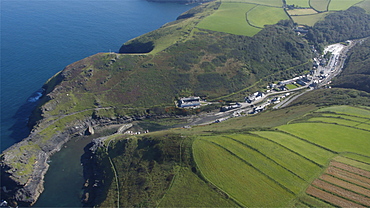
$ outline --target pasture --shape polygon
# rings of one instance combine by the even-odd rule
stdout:
[[[309,0],[286,0],[286,4],[289,5],[295,5],[297,7],[309,7]]]
[[[317,146],[313,144],[307,142],[298,138],[281,132],[273,131],[254,131],[256,132],[252,132],[252,133],[257,135],[266,139],[268,139],[300,155],[324,167],[327,163],[334,155],[332,152],[328,151]]]
[[[238,140],[233,140],[234,138],[234,134],[233,137],[227,138],[230,136],[224,137],[206,137],[207,141],[217,144],[225,148],[232,154],[243,161],[247,161],[247,163],[256,169],[260,171],[260,174],[268,176],[282,187],[288,189],[292,192],[296,194],[300,192],[302,188],[301,188],[305,183],[303,179],[296,175],[288,171],[288,169],[283,166],[287,164],[279,164],[279,161],[275,160],[281,158],[281,155],[273,155],[277,157],[272,158],[260,151],[251,147],[244,143],[242,143]],[[241,136],[235,136],[236,138]],[[262,147],[259,144],[258,147]],[[296,160],[290,160],[295,162]]]
[[[222,207],[236,207],[237,205],[229,199],[222,197],[216,192],[204,181],[200,179],[197,175],[187,168],[182,168],[179,173],[174,177],[176,177],[170,189],[165,195],[158,205],[158,207],[193,207],[195,204],[200,207],[211,207],[216,204]],[[188,182],[191,181],[191,183]]]
[[[291,16],[294,22],[296,22],[298,24],[310,26],[312,26],[317,22],[324,19],[329,13],[330,12],[327,12],[323,13],[319,13],[310,15],[298,16]]]
[[[365,0],[363,1],[358,3],[354,6],[358,6],[366,10],[369,15],[370,11],[370,0]]]
[[[258,33],[261,29],[253,27],[248,24],[246,20],[246,13],[256,5],[251,4],[241,3],[222,3],[218,10],[213,14],[207,17],[203,20],[196,26],[199,28],[206,29],[215,31],[228,33],[238,35],[252,36]]]
[[[283,207],[295,196],[252,167],[229,152],[224,148],[213,143],[202,139],[197,139],[193,145],[193,152],[195,161],[204,177],[213,184],[225,192],[242,206],[253,206],[257,207],[278,206]]]
[[[363,1],[364,0],[331,0],[329,6],[329,10],[332,11],[345,10],[347,9],[355,4],[356,4]]]
[[[327,11],[329,5],[327,4],[329,4],[331,0],[311,0],[309,1],[311,8],[312,8],[316,10],[321,12],[326,11]]]
[[[264,5],[278,7],[282,7],[283,5],[282,1],[280,0],[221,0],[222,3],[234,2],[245,3],[249,3],[257,5]]]
[[[293,14],[293,16],[306,15],[310,15],[317,14],[317,12],[315,10],[311,9],[296,9],[292,10],[287,10],[288,14],[292,16]]]
[[[368,194],[366,188],[357,188],[357,185],[364,187],[363,182],[356,182],[353,177],[364,178],[363,174],[370,174],[370,152],[368,152],[370,131],[358,129],[358,124],[366,124],[370,118],[368,109],[364,108],[345,106],[334,106],[318,109],[308,108],[300,117],[290,118],[286,125],[276,124],[271,128],[262,128],[258,130],[243,129],[255,125],[259,118],[267,127],[265,118],[269,117],[271,123],[277,112],[283,118],[283,112],[289,117],[290,110],[280,110],[267,112],[257,116],[235,118],[221,123],[184,130],[185,135],[196,133],[192,147],[193,156],[197,173],[207,182],[228,196],[241,206],[266,207],[270,206],[275,207],[330,207],[336,204],[331,201],[332,194],[324,191],[316,195],[312,190],[322,186],[328,182],[333,184],[330,189],[324,188],[326,190],[337,192],[342,190],[340,186],[345,186],[351,190]],[[188,170],[188,175],[178,176],[172,186],[175,189],[168,192],[168,197],[172,198],[171,192],[181,193],[183,185],[175,184],[186,184],[183,177],[188,177],[192,174]],[[347,203],[347,193],[340,203]],[[228,125],[232,120],[238,124],[232,126]],[[204,199],[209,203],[210,192]],[[224,205],[229,202],[224,201],[218,203]],[[203,197],[202,191],[198,191],[199,196]],[[177,205],[162,203],[167,206]],[[196,185],[190,189],[197,189]],[[199,180],[196,184],[202,184]],[[359,200],[360,204],[365,202]]]
[[[352,116],[363,117],[369,119],[370,119],[370,111],[364,108],[361,108],[349,106],[330,106],[332,107],[328,107],[317,110],[317,112],[332,112],[342,114],[346,114]]]
[[[269,7],[265,6],[256,6],[247,12],[247,17],[248,23],[254,26],[263,28],[265,24],[266,25],[270,25],[275,24],[279,21],[282,20],[290,18],[286,15],[286,14],[282,8]]]
[[[287,132],[296,136],[307,140],[323,147],[327,148],[336,152],[354,152],[368,156],[370,156],[369,147],[370,147],[369,132],[364,130],[360,130],[349,127],[332,124],[320,123],[297,123],[295,124],[291,124],[278,127],[278,129]]]

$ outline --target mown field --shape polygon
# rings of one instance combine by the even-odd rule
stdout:
[[[358,3],[364,1],[362,0],[331,0],[329,6],[329,10],[332,11],[341,10],[345,10],[354,5]]]
[[[370,6],[370,1],[368,0],[363,1],[359,0],[328,0],[288,0],[286,4],[290,5],[294,4],[296,6],[305,7],[308,9],[303,9],[299,8],[297,9],[287,10],[288,14],[290,15],[294,22],[305,25],[312,26],[317,22],[324,19],[325,16],[334,11],[345,10],[354,5],[358,6],[365,9],[367,11],[369,11]]]
[[[330,0],[310,0],[309,3],[311,7],[312,8],[318,11],[323,12],[323,11],[327,11],[328,6],[330,2]]]
[[[223,191],[242,206],[282,206],[286,207],[297,206],[302,207],[333,206],[369,206],[370,196],[370,164],[368,160],[370,156],[370,130],[359,128],[358,124],[366,124],[370,118],[369,109],[347,106],[334,106],[317,110],[286,124],[270,130],[249,131],[245,133],[228,133],[198,136],[192,146],[195,161],[202,175],[208,181]]]
[[[295,5],[297,7],[309,7],[309,0],[286,0],[286,4],[289,5]]]
[[[257,5],[264,5],[278,7],[282,7],[283,4],[281,0],[221,0],[221,2],[234,2],[249,3]]]
[[[289,10],[287,11],[289,15],[294,16],[306,15],[310,15],[317,14],[317,12],[315,10],[311,9],[295,9],[293,10]]]
[[[215,124],[190,128],[180,128],[155,132],[110,143],[109,153],[118,176],[118,184],[112,179],[107,198],[100,206],[115,206],[119,202],[115,199],[120,195],[120,206],[189,207],[347,207],[368,207],[370,200],[370,156],[369,147],[370,130],[359,128],[357,124],[367,124],[370,119],[370,109],[362,107],[336,106],[319,108],[314,106],[294,106],[288,108],[264,112],[255,116],[239,117]]]
[[[247,12],[247,22],[253,26],[264,28],[264,25],[269,25],[276,24],[278,21],[290,18],[286,15],[286,14],[282,8],[269,7],[265,6],[257,6]]]
[[[261,29],[252,26],[247,23],[246,18],[246,13],[257,5],[242,3],[222,3],[218,10],[213,14],[206,18],[197,25],[198,28],[206,29],[216,31],[229,33],[239,35],[252,36],[258,33]]]

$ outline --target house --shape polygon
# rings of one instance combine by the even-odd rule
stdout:
[[[180,98],[178,101],[178,107],[182,108],[189,107],[195,107],[200,106],[200,97],[186,97],[188,98],[183,97],[185,98]]]
[[[249,103],[256,101],[264,97],[265,95],[264,93],[260,92],[256,92],[252,94],[245,98],[245,101]]]

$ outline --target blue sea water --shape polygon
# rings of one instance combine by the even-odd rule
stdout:
[[[1,85],[1,151],[27,136],[29,131],[26,127],[27,119],[31,111],[35,106],[41,92],[40,88],[49,78],[69,64],[99,52],[118,51],[121,45],[128,40],[158,28],[164,24],[174,20],[181,14],[195,5],[184,5],[168,3],[155,3],[142,0],[1,0]]]

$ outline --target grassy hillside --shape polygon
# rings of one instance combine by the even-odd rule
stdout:
[[[153,182],[157,183],[156,187],[162,187],[158,195],[145,201],[147,206],[215,206],[219,207],[230,206],[265,206],[280,207],[313,206],[328,207],[354,203],[359,206],[364,206],[370,198],[370,181],[357,177],[370,177],[370,155],[368,151],[370,131],[368,128],[370,120],[370,109],[365,107],[335,106],[320,108],[313,106],[292,107],[263,113],[261,115],[236,118],[221,123],[189,129],[176,129],[153,133],[140,137],[132,138],[128,136],[110,144],[111,149],[109,154],[112,158],[115,167],[126,167],[124,161],[131,161],[131,168],[120,171],[119,181],[126,181],[125,177],[139,173],[138,167],[144,168],[141,175],[142,185],[130,185],[130,192],[136,193],[130,198],[121,196],[120,205],[134,206],[139,204],[130,202],[136,195],[150,196]],[[128,141],[145,144],[130,150],[117,144]],[[111,201],[117,194],[109,195],[100,206],[113,206],[116,202]],[[171,182],[154,178],[166,173],[173,174]],[[148,170],[146,163],[166,167],[166,171],[160,168]],[[342,191],[343,187],[351,192],[342,192],[341,198],[337,200],[334,193]],[[113,190],[116,185],[113,181],[109,190]],[[351,193],[362,196],[354,199]],[[118,182],[123,189],[126,182]],[[277,115],[280,118],[278,122],[274,121]],[[329,182],[332,186],[321,186]],[[144,155],[153,155],[150,158]],[[319,188],[322,191],[313,191]],[[132,161],[137,161],[134,166]]]

